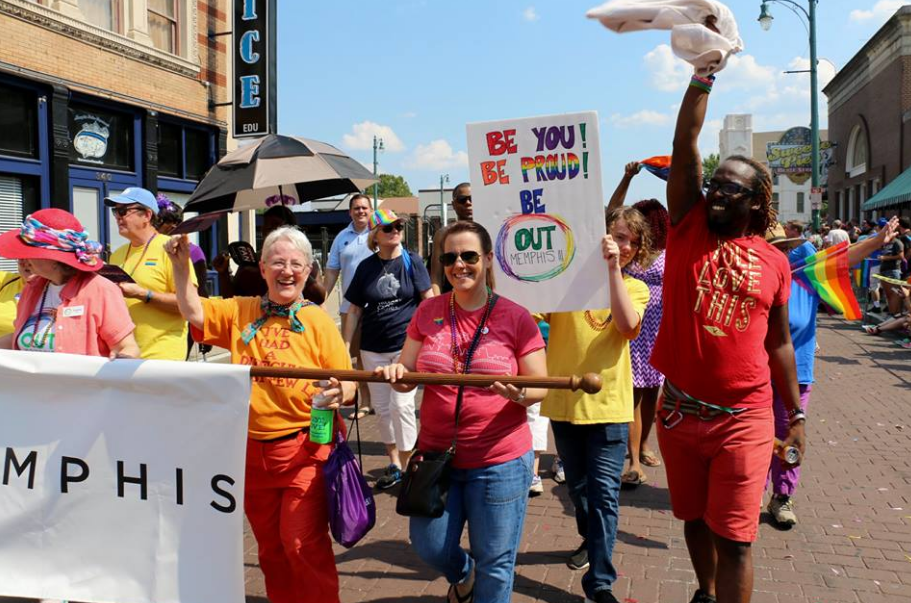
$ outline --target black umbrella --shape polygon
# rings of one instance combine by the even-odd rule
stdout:
[[[194,191],[184,208],[201,214],[219,211],[240,211],[266,207],[277,204],[294,205],[310,200],[361,191],[378,181],[364,166],[335,147],[326,143],[302,138],[271,134],[254,143],[238,149],[228,154],[212,167]]]

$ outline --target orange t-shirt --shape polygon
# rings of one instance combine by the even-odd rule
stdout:
[[[204,332],[193,329],[195,340],[230,349],[233,363],[254,366],[351,369],[350,358],[338,329],[327,313],[320,306],[309,305],[300,309],[296,315],[305,327],[304,333],[294,333],[287,318],[272,317],[265,322],[249,345],[242,342],[241,333],[247,325],[261,317],[260,298],[238,297],[230,299],[201,299],[204,310]],[[310,424],[311,397],[317,390],[312,380],[258,377],[253,379],[250,404],[249,437],[258,440],[267,440],[291,434]]]

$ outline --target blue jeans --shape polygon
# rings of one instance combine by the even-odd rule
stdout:
[[[578,532],[587,543],[589,568],[582,579],[582,587],[587,596],[593,599],[596,592],[610,589],[618,574],[612,563],[612,555],[618,527],[619,497],[628,437],[628,423],[618,423],[576,425],[566,422],[551,420],[557,452],[564,463],[565,475],[570,497],[574,505]]]
[[[522,532],[532,474],[533,453],[529,451],[519,458],[503,463],[476,469],[452,469],[446,509],[441,518],[410,518],[410,536],[414,550],[427,564],[443,574],[451,584],[462,583],[475,565],[474,602],[479,603],[507,603],[511,600],[516,555]],[[467,520],[469,529],[470,554],[460,547],[461,534]]]

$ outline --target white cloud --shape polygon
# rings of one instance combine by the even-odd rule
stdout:
[[[530,6],[524,10],[522,14],[523,18],[527,21],[532,22],[539,20],[540,16],[538,15],[534,6]]]
[[[858,22],[865,22],[874,19],[884,22],[889,18],[902,6],[907,3],[902,0],[878,0],[870,10],[855,9],[849,14],[849,18],[853,21]]]
[[[463,151],[454,152],[450,144],[446,140],[436,139],[425,145],[419,144],[405,163],[406,167],[417,169],[438,170],[459,167],[466,167],[468,163],[467,153]]]
[[[659,90],[667,92],[681,91],[685,88],[693,72],[692,66],[674,55],[670,46],[666,44],[661,44],[644,56],[645,67],[651,72],[651,84]]]
[[[399,152],[405,150],[405,146],[401,140],[389,126],[382,125],[369,121],[366,121],[352,125],[352,133],[343,135],[343,143],[345,147],[354,150],[372,150],[373,146],[373,137],[376,136],[382,138],[385,150],[391,152]]]
[[[725,69],[717,76],[723,80],[724,88],[749,90],[758,89],[766,89],[775,83],[777,68],[770,66],[760,65],[751,54],[730,55]]]
[[[623,128],[649,126],[664,126],[671,123],[672,115],[650,110],[642,110],[630,115],[623,115],[616,113],[610,116],[610,123],[619,128]]]

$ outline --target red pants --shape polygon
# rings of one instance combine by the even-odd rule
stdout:
[[[312,443],[299,433],[297,437],[273,442],[264,442],[248,439],[246,465],[245,510],[258,544],[260,565],[265,577],[267,595],[271,603],[337,603],[339,599],[338,575],[328,529],[327,505],[322,465],[331,451],[331,446]]]

